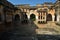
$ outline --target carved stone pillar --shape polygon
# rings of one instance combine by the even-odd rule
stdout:
[[[36,16],[36,20],[38,20],[38,16]]]
[[[28,14],[28,20],[30,20],[30,16]]]
[[[52,16],[52,20],[54,23],[55,20],[55,16],[53,14]]]
[[[57,22],[59,22],[59,15],[57,15]]]

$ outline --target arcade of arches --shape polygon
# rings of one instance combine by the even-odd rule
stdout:
[[[38,17],[37,15],[33,13],[29,15],[25,14],[27,13],[24,14],[22,19],[25,21],[25,20],[27,21],[31,20],[29,21],[37,21],[37,23],[46,23],[50,21],[54,22],[55,20],[56,22],[56,16],[55,15],[47,14],[47,12],[43,11],[42,11],[38,13]]]
[[[55,13],[55,9],[53,5],[51,4],[51,6],[50,7],[48,5],[44,6],[43,4],[42,6],[41,5],[37,7],[37,6],[33,7],[32,6],[31,7],[27,5],[25,6],[23,4],[22,6],[20,5],[20,6],[17,5],[19,8],[18,9],[22,10],[20,11],[20,14],[21,14],[21,20],[36,21],[37,23],[39,22],[39,23],[46,23],[51,21],[51,22],[54,22],[57,21],[57,16],[55,15],[56,13]],[[27,6],[28,6],[28,7]],[[40,7],[41,6],[41,7]]]
[[[19,17],[17,18],[22,17],[19,19],[22,19],[20,20],[24,22],[31,21],[36,21],[38,23],[46,23],[50,21],[55,22],[57,17],[56,18],[55,11],[56,10],[54,10],[47,12],[48,9],[45,10],[45,9],[40,10],[36,9],[32,10],[34,9],[30,10],[29,11],[28,13],[23,11],[24,12],[19,12],[21,13],[21,17],[19,14]]]

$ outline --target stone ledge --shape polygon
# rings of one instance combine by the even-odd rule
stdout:
[[[45,30],[41,29],[43,30],[37,29],[36,30],[36,34],[41,34],[52,35],[58,35],[60,33],[57,33],[57,32],[53,30],[51,32],[48,28],[48,30]]]

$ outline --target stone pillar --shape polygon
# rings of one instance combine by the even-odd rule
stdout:
[[[52,20],[54,23],[55,18],[54,14],[53,16],[52,14]]]
[[[45,12],[45,22],[46,20],[46,16],[47,16]]]
[[[41,16],[42,16],[40,11],[40,19],[39,19],[41,22]]]
[[[30,15],[28,15],[28,19],[29,23],[31,23],[30,19]]]
[[[43,11],[42,13],[41,17],[42,15],[42,20],[40,21],[43,21]]]
[[[38,18],[38,16],[36,16],[36,21]]]
[[[59,22],[59,15],[57,15],[57,22]]]
[[[36,22],[38,22],[38,16],[36,16]]]
[[[30,16],[28,14],[28,20],[30,20]]]
[[[4,22],[4,13],[3,8],[4,8],[1,4],[1,10],[0,8],[2,18],[2,22]]]

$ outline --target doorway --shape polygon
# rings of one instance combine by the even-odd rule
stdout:
[[[30,20],[35,21],[36,20],[36,16],[33,14],[30,15]]]
[[[47,16],[47,21],[52,21],[52,16],[53,15],[49,14]]]
[[[18,20],[20,20],[20,18],[19,14],[16,14],[14,19],[17,21]]]

